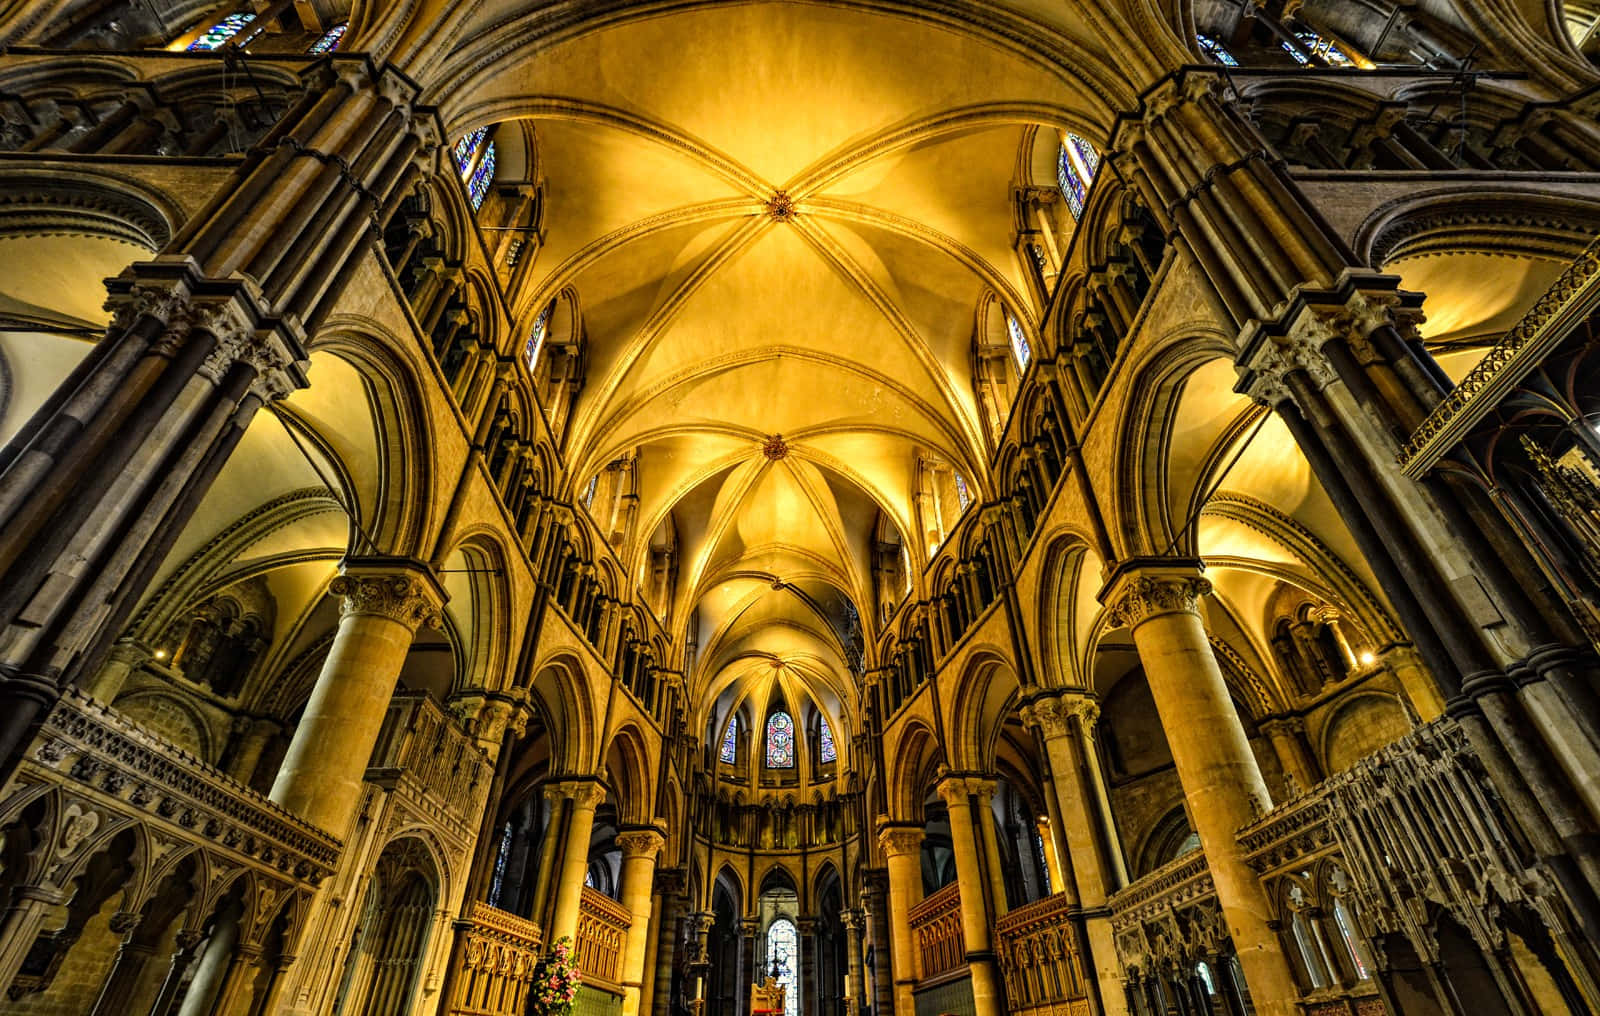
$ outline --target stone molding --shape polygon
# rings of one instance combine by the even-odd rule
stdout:
[[[1211,583],[1200,574],[1203,567],[1199,562],[1175,559],[1133,559],[1121,565],[1101,594],[1113,626],[1133,629],[1154,617],[1172,613],[1185,612],[1200,616],[1199,599],[1212,592]]]

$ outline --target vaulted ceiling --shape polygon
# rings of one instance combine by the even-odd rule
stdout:
[[[791,704],[803,693],[849,715],[855,692],[846,661],[851,602],[871,615],[871,539],[881,510],[904,535],[916,530],[912,499],[919,453],[950,463],[980,493],[987,489],[987,451],[972,384],[972,342],[980,301],[993,293],[1030,332],[1039,315],[1015,249],[1014,186],[1049,181],[1061,127],[1093,133],[1093,116],[1106,108],[1087,87],[1025,52],[941,24],[827,5],[756,3],[618,21],[565,36],[528,61],[462,83],[472,96],[455,117],[463,124],[516,117],[533,121],[546,193],[546,235],[522,317],[565,290],[576,293],[588,339],[586,377],[566,449],[578,485],[622,453],[636,448],[640,525],[624,560],[641,562],[645,543],[667,522],[678,534],[677,635],[700,647],[691,683],[701,718],[749,696],[765,700],[775,679]]]

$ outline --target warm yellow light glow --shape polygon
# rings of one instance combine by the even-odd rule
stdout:
[[[160,649],[155,651],[154,655],[157,660],[164,660],[167,655],[167,651]]]
[[[1360,663],[1365,666],[1371,666],[1375,661],[1375,657],[1373,653],[1369,652],[1362,652],[1359,657]]]

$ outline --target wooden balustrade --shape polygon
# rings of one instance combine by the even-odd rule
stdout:
[[[450,1016],[523,1016],[539,958],[541,932],[536,923],[481,902],[475,902],[466,919],[456,922],[456,941],[452,961],[455,980],[445,1012]]]
[[[1069,919],[1070,901],[1062,892],[1010,911],[996,923],[994,936],[1000,970],[1005,984],[1009,1013],[1033,1016],[1086,1016],[1089,1012],[1088,987],[1082,959],[1078,928]]]
[[[585,983],[600,981],[599,988],[620,992],[622,954],[629,926],[632,922],[631,913],[619,903],[586,885],[582,891],[576,940],[576,961]]]
[[[919,959],[918,980],[926,980],[963,968],[966,964],[959,884],[951,883],[928,897],[912,908],[908,919],[917,946]]]

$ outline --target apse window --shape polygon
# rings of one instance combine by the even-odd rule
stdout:
[[[824,765],[836,762],[838,757],[836,747],[831,729],[826,719],[821,719],[819,734],[819,761]]]
[[[1067,202],[1074,221],[1080,219],[1084,210],[1089,188],[1097,171],[1100,159],[1099,154],[1091,144],[1078,135],[1068,132],[1064,137],[1058,157],[1058,186]]]
[[[1012,350],[1020,371],[1025,371],[1031,361],[1031,348],[1020,324],[1014,316],[1007,314],[1006,318],[1010,343]]]
[[[777,711],[769,717],[766,729],[766,746],[765,755],[767,769],[789,769],[795,766],[795,741],[793,720],[787,712]]]
[[[236,13],[226,17],[196,38],[186,49],[192,52],[214,51],[221,48],[253,22],[255,18],[254,13]]]
[[[737,720],[730,720],[727,726],[720,752],[720,761],[729,764],[735,764],[737,757]]]
[[[313,43],[308,52],[314,55],[322,55],[334,52],[338,47],[348,28],[348,24],[343,23],[333,26]]]

